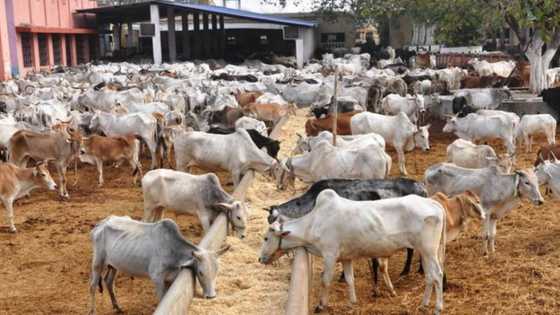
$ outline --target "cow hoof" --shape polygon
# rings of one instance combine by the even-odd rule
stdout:
[[[317,305],[314,311],[314,313],[319,313],[323,312],[324,308],[322,305]]]
[[[14,227],[10,227],[9,232],[13,234],[15,234],[17,231],[18,230]]]
[[[375,288],[373,290],[372,296],[375,297],[381,297],[381,293],[379,289]]]
[[[119,307],[121,306],[114,306],[113,308],[115,313],[119,314],[123,314],[125,312]]]

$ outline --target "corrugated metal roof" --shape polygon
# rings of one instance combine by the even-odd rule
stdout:
[[[268,23],[312,28],[317,26],[317,23],[303,20],[274,16],[247,11],[217,6],[197,4],[189,4],[170,1],[157,0],[147,2],[121,6],[101,7],[79,10],[76,12],[81,13],[93,13],[97,14],[110,13],[114,10],[118,9],[147,7],[152,4],[163,6],[173,7],[177,9],[183,9],[189,11],[203,12],[250,20],[255,21]]]

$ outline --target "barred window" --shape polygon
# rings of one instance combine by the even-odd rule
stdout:
[[[23,59],[23,63],[24,67],[28,68],[33,66],[33,45],[32,34],[30,33],[21,33],[22,53]]]
[[[53,43],[54,65],[58,65],[62,64],[62,54],[61,39],[60,35],[53,35],[52,39]]]
[[[43,34],[39,34],[38,37],[39,44],[39,48],[40,66],[47,66],[49,61],[48,48],[48,39],[47,35]]]

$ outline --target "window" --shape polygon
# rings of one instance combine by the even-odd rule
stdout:
[[[62,54],[61,39],[60,35],[53,35],[52,39],[53,43],[53,47],[54,63],[55,65],[59,65],[62,64]]]
[[[261,35],[260,38],[260,44],[263,45],[268,45],[269,43],[268,36],[266,35]]]
[[[345,33],[322,33],[321,36],[321,45],[324,49],[328,49],[341,48],[345,46]]]
[[[48,43],[48,39],[47,35],[43,34],[38,34],[39,48],[40,66],[46,66],[49,64]]]
[[[33,66],[33,44],[32,37],[31,33],[21,33],[22,50],[23,62],[24,67],[28,68]]]
[[[237,44],[237,40],[235,36],[227,36],[227,45],[234,46]]]

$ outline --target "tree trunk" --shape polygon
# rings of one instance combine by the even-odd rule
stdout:
[[[548,88],[548,82],[546,77],[546,73],[550,66],[552,60],[559,46],[557,42],[551,43],[548,44],[548,49],[543,53],[544,42],[540,36],[536,35],[532,42],[527,48],[526,55],[529,61],[531,67],[530,71],[530,83],[529,85],[531,92],[538,94],[543,90]]]

